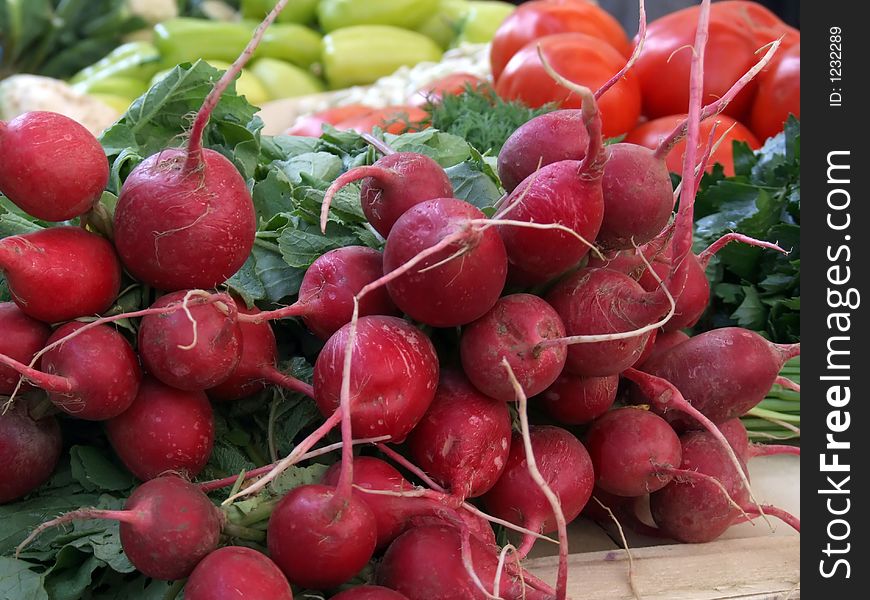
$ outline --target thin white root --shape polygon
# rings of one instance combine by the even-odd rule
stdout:
[[[634,564],[633,557],[622,526],[611,509],[600,501],[597,497],[593,496],[592,499],[602,508],[606,511],[616,526],[625,551],[626,553],[629,565],[628,572],[628,579],[631,590],[636,600],[641,600],[641,595],[637,587],[634,575]]]

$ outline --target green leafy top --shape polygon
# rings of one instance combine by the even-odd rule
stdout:
[[[755,153],[742,143],[734,143],[735,176],[726,178],[720,168],[704,177],[695,205],[696,218],[695,248],[698,252],[726,233],[734,231],[756,238],[774,242],[790,252],[786,255],[740,244],[731,244],[720,251],[711,263],[708,272],[712,284],[713,303],[699,326],[699,330],[734,325],[756,330],[777,342],[799,342],[800,277],[800,124],[790,116],[783,133],[769,140]]]

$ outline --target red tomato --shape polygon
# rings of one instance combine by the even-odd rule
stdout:
[[[288,135],[318,137],[322,136],[322,124],[327,123],[333,125],[345,120],[372,112],[374,108],[358,104],[352,104],[345,106],[332,108],[321,111],[300,118],[284,133]]]
[[[784,122],[790,113],[800,118],[800,44],[787,49],[769,70],[760,74],[758,91],[751,110],[749,124],[754,134],[760,139],[764,140],[782,131]]]
[[[434,104],[439,102],[446,95],[458,95],[462,93],[466,90],[466,86],[470,85],[473,89],[477,89],[486,83],[484,80],[472,74],[459,72],[452,74],[434,81],[420,88],[412,97],[409,103],[414,106],[424,106],[430,102]]]
[[[699,160],[707,143],[709,135],[714,123],[719,122],[715,139],[716,142],[728,128],[735,125],[712,155],[706,170],[711,172],[715,163],[722,163],[726,175],[732,176],[734,172],[732,141],[745,141],[753,150],[761,147],[757,139],[748,128],[731,118],[721,114],[703,121],[700,128],[700,143],[698,151]],[[681,123],[686,119],[686,114],[662,117],[642,124],[627,135],[624,141],[654,149]],[[676,145],[666,157],[666,163],[669,170],[680,174],[687,141],[683,140]]]
[[[544,69],[540,61],[537,50],[538,43],[548,63],[559,73],[569,80],[590,88],[594,92],[624,66],[625,60],[620,53],[597,38],[577,33],[567,33],[547,36],[526,46],[512,58],[496,84],[496,93],[505,100],[520,100],[531,107],[538,107],[551,102],[559,103],[562,108],[581,108],[581,101],[579,97],[554,81]],[[634,76],[630,72],[600,98],[598,103],[603,122],[603,133],[605,137],[615,137],[633,129],[640,115],[641,103],[640,89]]]
[[[417,107],[408,105],[398,105],[374,110],[368,113],[352,117],[336,124],[336,128],[344,130],[352,130],[362,133],[371,133],[374,127],[379,127],[388,133],[399,134],[406,132],[419,131],[429,126],[423,123],[428,120],[429,116],[427,112]]]
[[[617,20],[598,6],[582,0],[536,0],[521,5],[503,21],[491,43],[490,60],[494,80],[497,81],[508,62],[514,55],[529,43],[548,35],[560,33],[580,33],[587,34],[607,42],[627,58],[631,53],[631,45],[625,32]]]
[[[724,0],[711,5],[711,14],[727,14],[739,25],[748,28],[752,33],[758,48],[784,36],[780,48],[781,52],[800,42],[800,32],[782,21],[776,14],[757,2],[742,0]]]
[[[654,21],[649,25],[643,50],[632,71],[640,82],[643,100],[643,112],[649,119],[686,112],[688,108],[690,65],[699,12],[697,6],[672,13]],[[754,54],[758,46],[750,29],[737,23],[735,18],[727,11],[715,11],[711,13],[709,37],[705,52],[704,69],[704,104],[714,101],[721,96],[761,58]],[[756,87],[754,81],[749,83],[725,109],[725,113],[739,119],[748,112]]]

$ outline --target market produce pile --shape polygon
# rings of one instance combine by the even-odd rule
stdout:
[[[353,599],[566,598],[569,548],[566,525],[582,515],[686,543],[711,542],[736,523],[777,518],[799,530],[797,518],[754,497],[745,464],[755,456],[799,452],[799,447],[752,443],[745,422],[757,439],[792,431],[800,392],[792,366],[799,355],[799,124],[783,114],[778,133],[757,150],[725,138],[731,165],[712,164],[728,126],[721,113],[776,70],[786,40],[769,41],[718,90],[704,59],[724,21],[708,1],[677,16],[685,22],[686,72],[672,76],[667,89],[684,93],[675,113],[684,115],[649,146],[614,138],[608,127],[623,110],[605,107],[605,99],[641,71],[646,55],[626,42],[616,71],[590,84],[551,54],[544,39],[528,56],[553,90],[566,90],[567,107],[528,107],[495,97],[500,89],[468,84],[422,105],[436,127],[364,133],[319,122],[315,135],[263,135],[256,107],[235,88],[241,68],[263,47],[286,0],[282,0],[233,52],[226,71],[191,57],[158,78],[99,139],[69,117],[32,111],[0,124],[0,506],[0,598],[170,598],[203,599],[323,597]],[[557,543],[557,581],[542,582],[522,566],[533,545]],[[483,104],[516,124],[502,129],[472,127],[464,110]],[[642,1],[639,39],[654,47],[658,22],[646,26]],[[542,0],[527,6],[585,6],[581,0]],[[647,503],[654,523],[643,522],[640,503]]]

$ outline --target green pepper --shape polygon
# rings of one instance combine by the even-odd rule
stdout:
[[[255,106],[260,106],[273,98],[261,80],[253,73],[247,69],[242,69],[235,81],[235,89],[237,94],[245,97],[249,103]],[[214,59],[205,59],[205,62],[218,69],[225,71],[231,67],[231,63]]]
[[[429,37],[445,49],[449,48],[460,33],[462,28],[462,22],[470,10],[468,0],[440,0],[438,10],[418,27],[417,31]]]
[[[99,93],[95,92],[87,95],[90,97],[99,100],[119,113],[124,115],[135,98],[126,96],[107,93]]]
[[[143,80],[129,77],[118,76],[116,77],[108,77],[97,79],[87,79],[78,83],[73,85],[74,89],[90,95],[99,94],[107,94],[125,97],[134,98],[138,97],[146,91],[148,86],[148,82]]]
[[[250,70],[260,81],[272,99],[288,98],[318,93],[324,91],[324,84],[308,72],[289,63],[276,59],[264,57],[257,60],[252,64]]]
[[[80,71],[70,79],[70,83],[76,84],[80,83],[91,84],[96,81],[108,78],[122,77],[141,80],[146,83],[160,68],[160,55],[157,48],[151,43],[144,41],[136,41],[124,44],[118,47],[94,64]]]
[[[183,17],[163,22],[155,27],[155,43],[160,52],[162,65],[168,67],[184,62],[192,62],[204,56],[223,61],[232,62],[240,55],[249,41],[257,24],[249,21],[233,22],[219,22]],[[319,34],[301,25],[291,23],[273,24],[267,31],[255,55],[282,59],[306,68],[319,60],[323,42]]]
[[[491,41],[503,21],[516,9],[514,5],[497,0],[476,0],[468,2],[469,10],[463,22],[460,34],[455,41],[457,45],[464,42],[473,43],[486,43]]]
[[[342,28],[359,25],[371,24],[375,25],[389,25],[411,29],[418,27],[433,14],[437,11],[439,0],[321,0],[318,6],[318,20],[324,31],[329,32]]]
[[[276,18],[277,23],[290,23],[309,24],[315,20],[318,0],[291,0]],[[240,9],[243,18],[247,19],[262,20],[276,4],[277,0],[241,0]]]
[[[337,30],[325,36],[323,59],[326,78],[332,89],[372,83],[381,77],[391,74],[401,66],[411,66],[424,61],[440,61],[442,50],[431,39],[419,33],[395,27],[383,25],[361,25]]]

